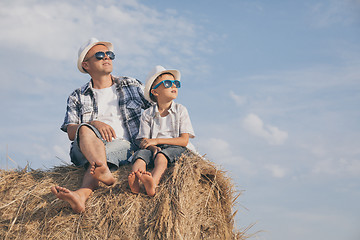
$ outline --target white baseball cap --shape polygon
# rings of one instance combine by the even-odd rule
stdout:
[[[113,44],[109,42],[101,42],[97,39],[95,38],[91,38],[83,44],[80,48],[78,52],[78,57],[77,66],[80,72],[84,73],[88,73],[83,69],[82,64],[82,63],[86,55],[91,48],[96,45],[105,45],[108,49],[110,51],[114,51]]]
[[[154,102],[153,101],[150,97],[150,93],[151,87],[156,78],[160,75],[164,73],[170,73],[173,75],[174,75],[175,80],[179,80],[180,81],[181,74],[180,73],[178,70],[169,70],[164,68],[163,66],[157,65],[152,69],[148,75],[145,86],[144,91],[144,98],[150,102]]]

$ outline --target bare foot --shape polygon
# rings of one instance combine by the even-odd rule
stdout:
[[[128,177],[128,181],[130,188],[133,193],[139,193],[140,191],[139,179],[136,174],[138,171],[134,172],[131,172]]]
[[[145,189],[148,195],[152,197],[153,196],[155,195],[156,185],[153,178],[151,173],[146,171],[144,173],[143,171],[140,177],[139,176],[140,181],[144,184]]]
[[[79,194],[75,191],[71,191],[66,188],[61,187],[57,186],[50,187],[52,192],[56,197],[69,203],[74,212],[79,213],[81,213],[85,211],[85,200],[81,198]]]
[[[116,180],[113,176],[106,164],[98,163],[95,163],[91,164],[90,174],[96,179],[99,181],[100,181],[109,186],[114,184]]]

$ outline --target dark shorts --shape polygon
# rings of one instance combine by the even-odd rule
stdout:
[[[173,163],[184,153],[188,151],[189,150],[185,147],[174,145],[160,145],[158,146],[162,149],[157,154],[161,153],[168,159],[168,163]],[[141,159],[145,161],[146,165],[153,165],[154,161],[155,158],[153,158],[153,154],[151,150],[145,149],[140,149],[133,155],[132,160],[133,158],[132,163],[134,163],[137,159]]]
[[[89,162],[82,153],[79,146],[78,134],[80,127],[84,127],[84,126],[88,127],[93,130],[97,137],[102,140],[105,146],[107,160],[108,164],[111,169],[115,169],[122,165],[131,163],[128,160],[129,158],[136,149],[136,147],[128,141],[123,139],[115,139],[111,142],[108,142],[102,138],[100,132],[93,126],[89,124],[84,123],[79,126],[77,130],[75,139],[72,143],[70,153],[71,161],[77,166],[82,166],[87,167]]]

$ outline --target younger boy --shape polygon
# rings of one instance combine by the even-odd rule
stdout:
[[[150,73],[147,79],[144,92],[144,96],[148,101],[157,103],[144,111],[141,117],[139,133],[137,139],[140,143],[139,145],[141,149],[134,154],[132,164],[132,171],[128,177],[129,185],[133,193],[139,193],[140,189],[140,182],[144,185],[146,192],[149,196],[154,196],[156,188],[160,181],[161,177],[167,168],[168,163],[174,163],[188,148],[193,149],[189,142],[189,138],[194,138],[195,136],[187,110],[184,106],[173,101],[177,97],[180,86],[180,72],[177,70],[167,70],[161,66],[156,66]],[[145,171],[147,165],[154,165],[152,172]]]

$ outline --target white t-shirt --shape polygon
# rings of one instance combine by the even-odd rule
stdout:
[[[169,113],[167,116],[163,117],[160,116],[159,119],[159,131],[156,137],[154,138],[173,138],[172,129],[171,117]]]
[[[124,130],[123,122],[120,114],[119,99],[118,94],[117,96],[116,87],[114,83],[111,87],[102,89],[93,89],[95,97],[97,101],[98,107],[98,116],[96,120],[103,122],[109,125],[114,129],[117,139],[124,139],[129,140],[129,138]]]

